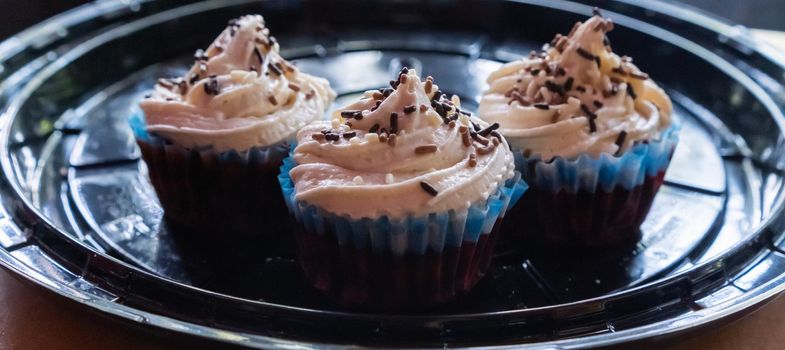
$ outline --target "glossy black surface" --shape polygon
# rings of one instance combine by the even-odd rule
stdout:
[[[163,315],[185,323],[179,330],[202,335],[209,330],[233,330],[234,341],[262,346],[271,340],[242,335],[272,336],[283,342],[292,340],[373,345],[483,345],[551,341],[573,344],[571,338],[607,335],[606,339],[668,320],[697,323],[704,311],[764,286],[785,272],[785,259],[776,244],[781,232],[782,140],[783,68],[749,47],[743,36],[721,35],[704,27],[675,19],[655,6],[648,10],[626,2],[586,2],[608,8],[618,28],[610,35],[615,51],[630,55],[668,90],[684,123],[682,139],[664,185],[643,228],[643,238],[639,246],[609,253],[517,250],[501,248],[494,268],[471,295],[452,304],[415,315],[379,315],[340,310],[306,287],[290,255],[264,257],[253,249],[258,242],[219,242],[172,234],[160,221],[161,214],[125,122],[131,106],[154,77],[177,74],[195,47],[205,46],[230,17],[259,11],[301,69],[327,77],[344,99],[361,90],[382,86],[403,63],[435,77],[445,91],[458,92],[469,107],[475,106],[486,75],[502,62],[518,57],[590,14],[590,6],[564,1],[547,2],[547,7],[509,1],[416,3],[375,1],[353,4],[315,2],[205,2],[178,7],[186,2],[174,1],[105,9],[115,14],[75,23],[64,33],[41,34],[40,43],[15,53],[0,49],[4,69],[0,73],[5,137],[3,165],[7,181],[2,183],[4,216],[0,221],[0,258],[10,255],[27,275],[45,274],[53,284],[94,301],[95,306],[137,321],[177,329],[171,321],[156,318]]]

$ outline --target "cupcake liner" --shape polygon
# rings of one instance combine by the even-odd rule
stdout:
[[[513,213],[517,220],[525,221],[530,226],[523,234],[539,241],[564,245],[591,246],[599,247],[634,242],[640,237],[639,227],[643,221],[663,180],[678,140],[679,125],[675,123],[664,131],[660,139],[637,144],[619,157],[603,154],[596,159],[584,155],[572,160],[558,158],[549,162],[542,161],[539,157],[524,157],[519,150],[514,151],[516,158],[516,167],[531,187]],[[516,224],[507,227],[521,227]]]
[[[288,141],[265,147],[255,147],[243,152],[234,151],[217,152],[210,147],[188,148],[171,143],[164,138],[147,132],[141,114],[134,113],[129,121],[148,169],[149,177],[164,211],[165,218],[177,228],[185,231],[212,235],[261,236],[275,237],[285,230],[286,221],[280,219],[287,216],[287,212],[277,180],[278,170],[290,148]]]
[[[474,204],[467,209],[400,218],[381,217],[356,219],[334,214],[314,206],[296,200],[294,186],[288,174],[295,162],[289,158],[284,161],[279,180],[289,210],[299,224],[300,230],[296,237],[303,269],[315,287],[346,305],[380,309],[430,306],[445,302],[457,295],[468,291],[477,283],[489,266],[498,229],[507,209],[516,203],[527,187],[518,173],[484,202]]]
[[[615,156],[604,153],[595,159],[587,155],[582,155],[572,160],[557,157],[551,161],[542,161],[539,155],[528,157],[523,156],[521,150],[514,150],[516,167],[530,186],[553,192],[564,190],[570,193],[581,191],[595,192],[600,189],[609,192],[619,186],[629,190],[641,185],[647,177],[653,176],[667,168],[677,143],[680,125],[675,122],[662,133],[660,139],[637,144],[620,156]]]

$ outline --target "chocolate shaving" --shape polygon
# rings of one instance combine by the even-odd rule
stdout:
[[[431,185],[428,183],[424,181],[421,181],[420,184],[421,188],[430,195],[435,197],[436,196],[438,195],[438,191]]]

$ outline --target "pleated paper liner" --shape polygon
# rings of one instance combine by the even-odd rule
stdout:
[[[663,180],[678,140],[679,125],[675,123],[665,130],[659,139],[637,144],[620,156],[604,154],[595,159],[585,155],[573,160],[558,158],[546,162],[535,156],[525,158],[520,150],[515,150],[516,167],[522,174],[530,189],[509,215],[515,223],[506,227],[505,234],[514,234],[524,238],[526,244],[535,242],[540,244],[582,247],[612,247],[634,244],[640,239],[640,226],[648,213],[654,198]],[[525,230],[521,229],[525,223]]]
[[[507,208],[515,204],[527,187],[518,174],[495,192],[487,201],[475,204],[465,210],[430,214],[425,216],[394,219],[387,217],[354,219],[329,213],[319,208],[297,201],[289,172],[294,165],[291,159],[286,159],[281,169],[280,182],[290,211],[298,223],[297,241],[301,263],[307,277],[316,288],[345,306],[376,310],[398,310],[426,308],[447,302],[471,290],[488,269],[500,226]]]
[[[142,153],[142,157],[147,166],[150,180],[157,194],[167,222],[178,231],[205,236],[209,238],[236,237],[264,237],[277,240],[280,235],[289,234],[286,208],[277,178],[282,161],[288,154],[290,147],[287,141],[265,147],[255,147],[242,152],[235,151],[217,152],[210,147],[191,149],[174,144],[161,137],[147,133],[139,116],[135,115],[129,120]]]

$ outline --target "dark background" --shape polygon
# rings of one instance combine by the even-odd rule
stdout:
[[[752,28],[759,28],[781,30],[785,30],[785,0],[683,0],[683,2],[702,8]],[[88,1],[82,0],[0,0],[0,39],[3,39],[46,18]]]

